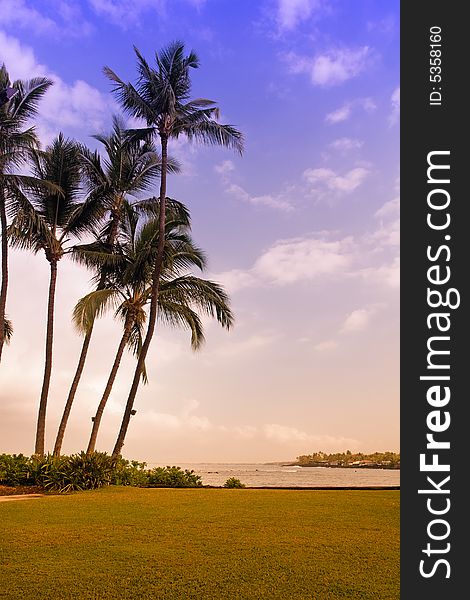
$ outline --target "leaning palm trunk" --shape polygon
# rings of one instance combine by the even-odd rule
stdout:
[[[0,323],[3,324],[5,320],[5,314],[7,294],[8,278],[8,251],[7,228],[7,224],[5,200],[3,189],[0,189],[0,211],[1,229],[0,233],[1,237],[1,270],[2,278],[0,296]],[[4,333],[4,329],[3,325],[0,329],[0,360],[1,362],[2,351],[5,338]]]
[[[103,413],[111,392],[120,364],[125,347],[129,340],[133,325],[134,319],[133,314],[129,312],[126,318],[124,330],[108,380],[102,397],[93,420],[92,430],[87,449],[87,456],[93,453],[95,449],[98,433]]]
[[[85,335],[77,367],[65,405],[63,413],[59,426],[53,452],[56,457],[60,455],[66,428],[72,407],[85,364],[88,351],[93,331],[93,323],[91,323],[88,330]],[[112,223],[107,242],[111,246],[113,245],[118,231],[119,219],[117,211],[112,218]],[[97,289],[99,290],[104,289],[106,280],[106,274],[102,273]]]
[[[54,317],[54,308],[57,272],[57,261],[53,259],[50,263],[50,278],[48,304],[46,337],[45,366],[38,416],[35,449],[35,454],[39,456],[43,456],[45,451],[45,433],[46,413],[48,394],[51,376],[52,368],[53,333]]]
[[[167,152],[168,138],[162,134],[161,139],[161,147],[162,151],[161,160],[161,175],[159,205],[159,232],[158,245],[152,277],[149,316],[147,332],[138,359],[131,388],[129,394],[119,433],[113,451],[113,456],[117,456],[121,454],[122,449],[132,413],[134,403],[142,374],[145,368],[145,361],[155,329],[157,313],[158,293],[163,260],[165,241],[166,197],[167,159]]]
[[[87,354],[92,335],[93,328],[93,324],[91,324],[89,329],[86,334],[83,343],[76,371],[72,382],[58,430],[53,452],[54,456],[60,456],[64,436],[71,410],[78,386],[85,364]]]

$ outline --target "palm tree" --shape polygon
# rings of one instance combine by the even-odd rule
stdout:
[[[103,70],[113,84],[113,91],[124,109],[128,114],[144,120],[149,128],[153,128],[160,140],[162,161],[159,203],[159,242],[153,267],[148,325],[142,348],[137,363],[119,435],[112,455],[119,455],[123,446],[146,357],[154,333],[156,322],[159,285],[163,262],[165,217],[167,189],[167,156],[169,140],[184,135],[189,139],[208,144],[225,146],[236,150],[241,153],[243,148],[243,138],[240,132],[232,126],[218,123],[219,110],[213,101],[205,99],[190,100],[191,85],[190,70],[199,67],[198,56],[192,50],[186,57],[182,42],[173,42],[166,48],[155,54],[156,68],[150,66],[138,50],[134,48],[137,58],[138,80],[136,86],[124,82],[108,66]]]
[[[78,237],[97,224],[102,217],[102,207],[95,197],[88,198],[85,202],[79,201],[80,179],[79,149],[76,143],[60,134],[44,152],[36,151],[33,155],[33,173],[37,179],[51,182],[60,188],[60,192],[39,188],[29,196],[19,190],[15,192],[17,200],[22,202],[22,209],[18,212],[9,228],[9,233],[14,246],[30,250],[36,253],[43,251],[50,267],[46,336],[45,367],[39,406],[35,446],[35,455],[43,456],[45,448],[45,429],[48,395],[52,369],[54,310],[58,263],[69,250],[66,246],[71,237]]]
[[[108,264],[100,248],[92,249],[88,246],[77,247],[78,258],[88,264],[93,263],[101,268],[107,266],[107,283],[105,289],[93,291],[77,302],[74,312],[74,322],[79,330],[87,330],[93,320],[113,305],[116,309],[115,315],[123,321],[123,333],[105,389],[93,420],[92,430],[87,450],[88,455],[94,451],[102,416],[118,371],[125,347],[129,345],[137,356],[142,348],[142,334],[146,316],[145,307],[151,295],[151,273],[158,241],[159,226],[158,218],[153,218],[138,230],[133,213],[128,213],[130,217],[127,223],[127,234]],[[228,297],[218,284],[188,274],[188,269],[194,266],[202,270],[205,265],[205,256],[193,243],[188,233],[189,228],[186,220],[174,218],[171,212],[165,228],[165,245],[161,284],[158,299],[158,318],[163,323],[189,328],[191,332],[191,345],[194,350],[198,349],[204,341],[202,324],[197,310],[216,318],[222,326],[229,329],[233,322],[233,316],[228,305]],[[145,369],[141,376],[146,381]]]
[[[113,116],[112,132],[108,135],[98,135],[92,136],[103,145],[105,153],[103,158],[97,151],[93,152],[84,146],[80,146],[80,159],[83,177],[89,195],[100,199],[108,215],[108,222],[101,236],[107,249],[112,249],[116,239],[122,214],[123,203],[126,198],[137,195],[153,186],[160,174],[161,159],[149,138],[149,130],[128,130],[120,117]],[[84,367],[93,331],[93,321],[84,333],[84,337],[78,363],[65,405],[59,426],[54,447],[54,455],[60,455],[64,436],[69,417]],[[98,290],[103,289],[107,272],[102,270],[101,279],[98,283]],[[177,162],[170,160],[170,169],[175,173],[178,169]]]
[[[4,328],[3,326],[4,341],[7,345],[10,342],[13,335],[13,328],[12,324],[10,320],[6,318],[4,318]]]
[[[23,164],[32,149],[38,147],[38,141],[33,127],[28,128],[26,124],[37,112],[38,102],[53,82],[45,78],[35,78],[28,81],[18,80],[12,83],[4,63],[0,68],[0,94],[11,88],[13,95],[9,98],[5,93],[5,98],[0,106],[0,181],[1,265],[2,279],[0,295],[0,323],[4,323],[7,294],[8,277],[7,209],[6,205],[10,197],[11,186],[34,184],[32,178],[15,174],[13,171]],[[4,342],[6,330],[0,326],[0,361]]]

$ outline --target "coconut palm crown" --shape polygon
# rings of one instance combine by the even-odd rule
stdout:
[[[44,151],[35,151],[32,156],[33,175],[39,180],[50,182],[56,186],[57,191],[44,187],[39,187],[28,193],[15,189],[14,195],[19,207],[9,229],[9,236],[13,246],[29,250],[34,253],[43,252],[50,266],[50,275],[47,317],[45,367],[39,406],[35,448],[35,454],[43,456],[45,447],[45,428],[47,401],[52,368],[54,309],[58,264],[64,255],[70,251],[72,241],[98,225],[103,216],[103,209],[98,199],[92,196],[83,201],[81,198],[79,149],[76,143],[60,134]]]
[[[37,113],[39,101],[52,83],[48,78],[39,77],[26,81],[19,80],[11,82],[9,74],[4,64],[0,68],[0,95],[4,95],[0,102],[0,180],[1,264],[2,277],[0,295],[0,323],[4,322],[7,296],[8,276],[7,211],[8,207],[14,215],[16,203],[11,196],[11,190],[19,186],[37,186],[33,177],[19,174],[18,169],[25,163],[32,149],[37,148],[39,144],[34,127],[30,125],[30,121]],[[7,330],[0,326],[0,360]]]
[[[162,167],[159,200],[159,242],[153,267],[150,306],[147,330],[134,375],[119,436],[112,455],[119,456],[126,435],[145,360],[155,329],[157,314],[157,300],[163,263],[165,215],[166,205],[168,164],[167,160],[168,140],[182,136],[200,143],[225,146],[241,153],[243,149],[243,136],[235,127],[218,123],[219,110],[214,101],[202,98],[191,99],[191,82],[190,71],[200,66],[197,55],[192,51],[185,55],[184,44],[180,42],[174,42],[155,54],[155,66],[150,66],[138,49],[134,48],[137,59],[138,79],[136,85],[126,83],[108,66],[103,70],[112,83],[114,93],[124,110],[129,114],[145,121],[148,128],[153,130],[161,141]]]
[[[92,136],[100,143],[102,152],[92,151],[85,146],[80,145],[80,163],[84,186],[89,196],[97,199],[102,205],[105,215],[105,224],[100,233],[100,241],[106,248],[106,252],[111,252],[118,233],[125,199],[133,199],[150,190],[157,184],[161,169],[161,158],[151,140],[151,132],[143,130],[128,130],[122,118],[113,115],[111,133]],[[54,448],[54,455],[60,455],[64,436],[78,387],[84,368],[93,331],[93,324],[85,333],[78,362],[66,401],[56,437]],[[101,271],[101,281],[97,283],[99,289],[103,288],[106,275],[104,265]],[[178,172],[178,163],[169,158],[169,169],[173,172]]]
[[[108,260],[99,243],[76,247],[76,258],[88,266],[93,265],[99,270],[106,265],[106,286],[88,294],[77,303],[74,312],[74,323],[79,330],[87,331],[95,319],[111,307],[115,308],[115,316],[123,322],[123,334],[107,384],[95,416],[87,452],[94,452],[100,422],[117,373],[125,346],[129,346],[137,356],[141,353],[143,328],[146,320],[145,308],[151,297],[151,279],[155,253],[158,246],[159,222],[155,216],[139,228],[135,209],[127,211],[128,218],[123,222],[120,242]],[[189,234],[189,226],[186,218],[180,219],[179,214],[184,214],[184,207],[173,201],[172,208],[167,213],[167,222],[165,228],[165,247],[162,276],[158,299],[158,320],[169,325],[187,327],[191,332],[191,345],[194,350],[199,349],[204,340],[203,328],[199,313],[214,317],[224,327],[228,329],[234,323],[228,297],[220,285],[192,275],[190,270],[195,267],[201,270],[206,266],[205,254],[195,246]],[[146,380],[145,368],[141,376]]]

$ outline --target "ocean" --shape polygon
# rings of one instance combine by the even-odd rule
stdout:
[[[191,469],[201,476],[203,485],[222,486],[228,478],[233,477],[237,478],[248,487],[309,487],[316,486],[335,487],[400,486],[400,470],[357,468],[302,467],[255,463],[250,464],[238,463],[183,463],[178,465],[185,469]]]

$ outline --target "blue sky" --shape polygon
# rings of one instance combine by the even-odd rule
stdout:
[[[399,184],[399,3],[368,0],[272,0],[234,3],[224,0],[50,1],[0,0],[0,57],[14,78],[51,75],[56,83],[42,102],[37,128],[45,144],[60,131],[91,144],[90,134],[108,129],[112,112],[119,112],[101,68],[108,64],[125,80],[135,79],[134,44],[147,58],[171,40],[180,39],[200,55],[201,68],[193,74],[193,94],[218,101],[224,121],[240,127],[247,139],[243,158],[221,149],[194,147],[180,139],[170,150],[183,164],[183,173],[170,179],[168,194],[186,203],[192,211],[194,239],[209,253],[209,275],[228,286],[238,323],[230,334],[207,322],[207,345],[197,356],[190,353],[187,333],[160,331],[151,350],[151,384],[139,393],[136,415],[126,445],[127,455],[152,461],[282,460],[315,450],[397,450],[399,446],[398,352]],[[32,258],[15,252],[11,262],[12,278],[8,311],[15,323],[16,336],[6,356],[1,390],[5,451],[30,451],[41,377],[44,323],[28,315],[45,313],[47,268],[42,257]],[[48,439],[52,441],[81,342],[68,323],[74,302],[88,290],[88,275],[65,261],[60,270],[55,371],[49,411]],[[111,320],[103,320],[96,332],[94,348],[75,407],[65,451],[81,448],[119,336],[119,327]],[[99,446],[109,450],[116,432],[134,360],[128,357],[112,398]],[[37,292],[27,298],[26,276]]]

